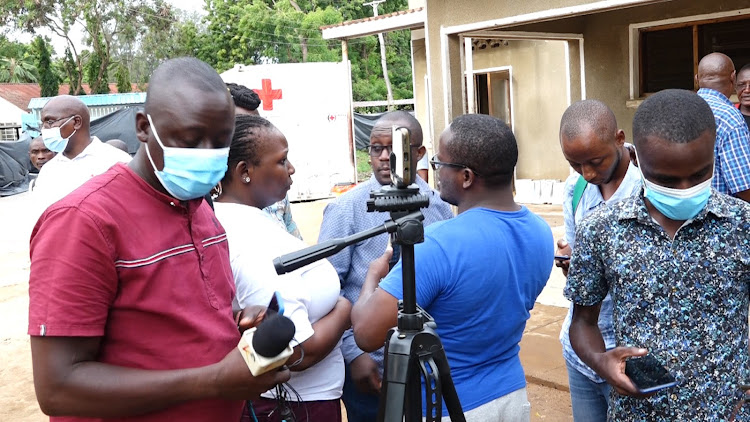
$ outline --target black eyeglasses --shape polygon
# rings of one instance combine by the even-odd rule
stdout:
[[[385,149],[388,155],[393,151],[392,145],[379,145],[375,144],[377,145],[372,145],[368,146],[368,151],[371,157],[379,157]],[[411,148],[419,148],[421,145],[410,145]]]
[[[48,119],[44,121],[40,121],[38,122],[39,126],[39,128],[52,128],[54,124],[60,121],[65,119],[69,119],[76,116],[77,115],[71,115],[73,116],[68,116],[64,117],[54,120]]]
[[[462,164],[456,163],[452,163],[444,162],[437,160],[437,156],[435,154],[429,161],[433,170],[438,171],[440,167],[451,167],[461,169],[468,169],[472,171],[477,177],[481,175],[475,171],[468,166]]]

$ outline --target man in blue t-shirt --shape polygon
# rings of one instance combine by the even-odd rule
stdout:
[[[416,286],[417,302],[434,318],[451,368],[451,373],[467,421],[529,420],[530,407],[526,395],[526,382],[518,354],[520,341],[529,313],[550,275],[553,258],[553,240],[550,228],[542,219],[513,201],[512,178],[518,152],[513,132],[502,121],[486,115],[465,115],[457,118],[441,135],[438,154],[430,161],[439,179],[441,199],[458,207],[458,216],[450,220],[435,223],[425,229],[425,242],[415,246]],[[401,262],[377,285],[388,270],[389,251],[372,263],[358,300],[351,314],[356,343],[364,350],[373,350],[382,346],[389,329],[397,324],[397,301],[402,298]]]

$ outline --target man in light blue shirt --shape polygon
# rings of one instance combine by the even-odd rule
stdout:
[[[571,105],[561,117],[560,141],[563,154],[576,172],[567,179],[564,194],[563,210],[566,238],[558,241],[558,255],[570,255],[575,245],[577,227],[588,214],[600,206],[612,204],[639,192],[642,184],[638,169],[631,163],[629,151],[624,145],[625,133],[618,129],[614,114],[604,103],[594,100],[584,100]],[[573,309],[571,305],[560,334],[564,357],[567,365],[574,420],[578,422],[606,421],[610,386],[590,368],[580,360],[573,350],[569,341],[569,330]],[[608,295],[602,303],[599,324],[607,349],[615,347],[615,341],[612,320],[612,300]],[[567,276],[569,260],[557,260],[557,264]]]
[[[425,153],[425,148],[422,144],[422,130],[418,121],[407,112],[398,111],[384,114],[376,123],[371,132],[369,150],[373,176],[326,206],[318,242],[345,237],[364,230],[379,226],[391,218],[387,212],[367,212],[367,202],[370,192],[390,184],[390,173],[389,158],[392,142],[391,129],[393,125],[409,128],[411,136],[411,171],[415,175],[416,163]],[[351,328],[343,335],[341,348],[346,364],[346,377],[342,398],[347,410],[347,417],[350,422],[374,422],[377,414],[379,392],[383,369],[383,348],[368,354],[357,348]],[[346,248],[337,254],[328,258],[338,272],[342,287],[342,294],[354,304],[358,299],[370,262],[379,257],[385,252],[388,241],[388,234],[382,234]],[[453,214],[448,204],[419,177],[415,177],[415,183],[420,187],[420,192],[429,196],[429,206],[422,210],[425,225],[451,218]]]

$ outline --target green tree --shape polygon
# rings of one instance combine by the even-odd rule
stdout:
[[[200,48],[197,55],[221,72],[237,64],[282,63],[293,63],[311,61],[341,61],[340,41],[322,40],[320,26],[336,24],[346,20],[365,18],[372,15],[372,7],[362,5],[363,0],[343,1],[332,0],[206,0],[205,31],[198,34]],[[355,100],[384,100],[387,95],[380,59],[380,52],[376,36],[372,36],[349,41],[349,56],[352,66],[353,95]],[[387,54],[388,72],[391,79],[394,99],[412,98],[412,90],[409,31],[399,31],[384,35]],[[407,0],[390,0],[379,7],[382,14],[408,8]]]
[[[147,18],[155,17],[168,18],[171,8],[164,0],[18,0],[0,2],[0,23],[7,27],[13,27],[32,33],[42,28],[48,29],[56,36],[65,39],[71,58],[66,66],[75,65],[77,72],[67,71],[72,92],[79,92],[85,74],[90,83],[98,87],[106,86],[108,79],[108,68],[113,61],[113,49],[115,44],[139,46],[142,35],[148,32]],[[83,24],[84,44],[91,48],[91,56],[96,62],[98,68],[86,63],[83,52],[76,51],[76,43],[71,37],[71,29],[75,23]]]
[[[0,57],[4,57],[21,58],[27,54],[29,50],[29,46],[20,42],[14,41],[9,40],[4,34],[0,34]]]
[[[120,64],[117,67],[116,77],[117,81],[117,89],[118,93],[127,93],[132,91],[132,87],[131,83],[128,69],[124,65]]]
[[[59,77],[52,64],[50,47],[48,41],[38,35],[33,41],[31,46],[36,60],[36,67],[39,73],[39,81],[42,97],[49,97],[58,95],[59,85]]]
[[[108,60],[102,54],[103,47],[100,44],[104,42],[100,40],[94,42],[95,47],[90,56],[86,65],[87,78],[89,85],[91,94],[106,94],[110,92],[108,82]]]
[[[74,60],[69,47],[66,47],[65,56],[62,63],[62,67],[67,78],[69,86],[69,95],[85,95],[85,92],[82,87],[82,79],[83,75],[80,70],[78,63],[82,62],[82,58],[79,56]]]
[[[37,74],[37,70],[30,56],[20,58],[10,57],[0,58],[0,82],[9,83],[18,83],[37,82],[38,78]]]

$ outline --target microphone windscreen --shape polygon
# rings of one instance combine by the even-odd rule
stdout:
[[[288,318],[279,314],[272,314],[262,321],[257,327],[252,339],[252,347],[258,355],[268,358],[274,357],[278,355],[287,347],[294,336],[295,332],[295,327],[293,322]]]

